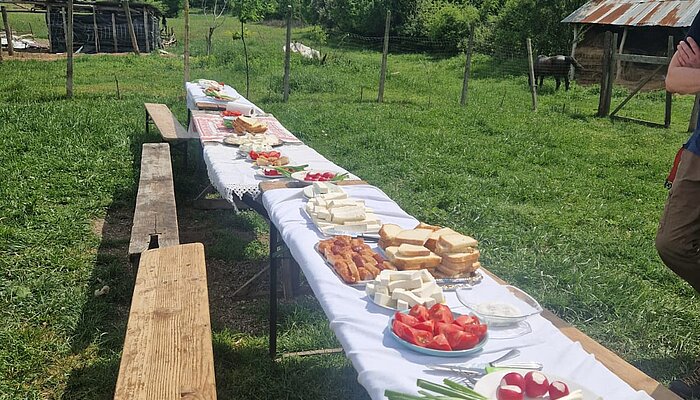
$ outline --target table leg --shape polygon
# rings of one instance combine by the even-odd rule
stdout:
[[[273,255],[277,252],[278,242],[278,231],[272,222],[270,222],[270,260],[270,275],[269,282],[270,286],[269,293],[269,308],[269,356],[274,359],[276,357],[277,333],[277,257]]]

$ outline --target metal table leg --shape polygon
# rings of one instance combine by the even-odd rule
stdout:
[[[270,259],[269,257],[270,267],[269,269],[270,273],[269,283],[270,287],[269,294],[269,300],[269,354],[272,359],[276,358],[277,334],[277,258],[275,254],[278,249],[279,234],[276,228],[272,222],[270,222]]]

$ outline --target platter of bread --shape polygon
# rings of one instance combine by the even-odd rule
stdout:
[[[268,128],[266,123],[255,118],[243,116],[239,116],[231,121],[225,120],[225,125],[229,125],[236,133],[241,134],[249,133],[255,135],[262,134],[266,132]]]
[[[400,311],[407,310],[417,304],[425,305],[428,308],[437,303],[445,303],[445,298],[442,288],[438,286],[436,280],[427,269],[400,271],[385,269],[380,272],[372,281],[366,284],[365,292],[370,300],[381,307]]]
[[[321,185],[319,181],[313,185],[314,197],[308,200],[304,209],[319,231],[326,235],[347,235],[354,236],[365,234],[377,233],[381,227],[381,223],[371,208],[366,207],[364,200],[350,199],[346,192],[328,189],[332,186]]]
[[[384,224],[379,231],[379,245],[383,250],[388,260],[399,270],[412,270],[427,269],[435,278],[462,279],[467,279],[482,278],[478,270],[481,265],[479,261],[480,253],[478,249],[478,241],[471,237],[457,232],[451,229],[421,223],[415,229],[404,229],[397,225],[391,224]]]
[[[336,236],[331,238],[319,241],[315,247],[317,252],[323,257],[325,261],[342,281],[353,286],[362,286],[374,279],[384,270],[394,268],[381,255],[374,251],[360,238],[353,238],[349,236]]]

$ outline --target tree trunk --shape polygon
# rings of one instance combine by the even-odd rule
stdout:
[[[207,43],[206,41],[207,51],[207,56],[211,55],[212,47],[212,39],[214,31],[216,28],[211,26],[208,28]]]

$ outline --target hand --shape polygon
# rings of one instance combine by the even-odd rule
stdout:
[[[695,41],[692,37],[687,37],[685,41],[681,41],[678,46],[677,52],[678,56],[678,60],[681,67],[700,68],[700,47]]]

